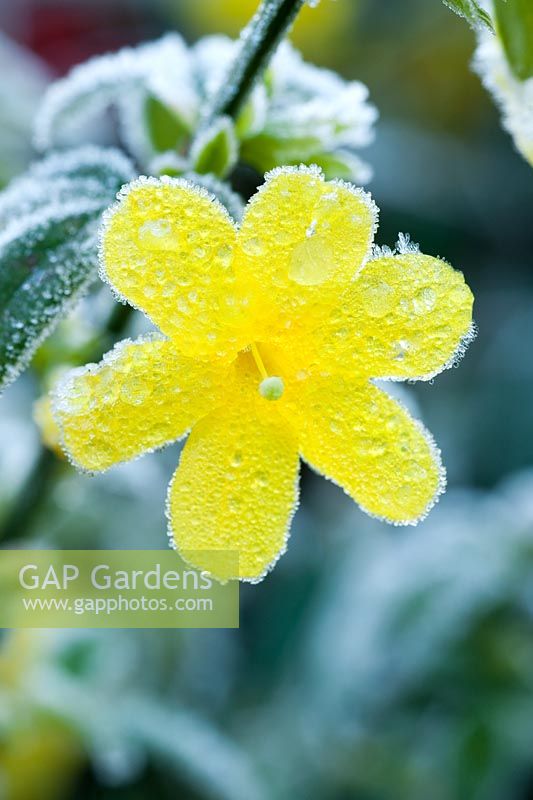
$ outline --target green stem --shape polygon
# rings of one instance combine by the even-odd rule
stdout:
[[[13,542],[21,538],[30,526],[41,505],[42,498],[46,497],[58,474],[63,465],[53,452],[41,445],[39,453],[33,466],[19,491],[14,503],[0,529],[0,541]]]
[[[256,81],[264,72],[278,44],[291,28],[298,13],[305,4],[307,0],[262,0],[257,12],[241,34],[240,45],[228,72],[228,80],[222,83],[220,90],[215,96],[203,122],[204,126],[208,125],[218,116],[226,115],[235,119]]]

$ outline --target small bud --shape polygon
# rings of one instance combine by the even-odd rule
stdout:
[[[203,174],[210,173],[223,178],[231,171],[237,162],[238,154],[238,144],[232,120],[225,116],[220,118],[209,128],[198,135],[191,148],[191,159],[193,170],[198,173]]]
[[[259,386],[259,392],[262,397],[268,400],[272,401],[280,399],[284,392],[284,384],[282,378],[275,376],[269,376],[262,381]]]

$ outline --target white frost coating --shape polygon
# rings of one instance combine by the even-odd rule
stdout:
[[[409,234],[403,233],[398,233],[398,240],[396,244],[396,252],[401,255],[410,254],[416,254],[420,252],[420,248],[418,243],[412,242]]]
[[[523,81],[518,80],[510,69],[501,43],[497,36],[485,31],[478,31],[478,44],[473,63],[473,67],[480,77],[484,85],[494,98],[501,111],[503,127],[511,134],[516,147],[526,160],[533,166],[533,78]]]
[[[13,288],[4,312],[2,325],[5,348],[5,356],[0,383],[3,388],[15,379],[31,357],[37,347],[55,326],[61,314],[73,305],[93,279],[92,265],[94,261],[96,220],[115,192],[118,185],[132,176],[133,169],[128,159],[116,152],[87,147],[63,156],[53,155],[30,168],[29,173],[16,181],[0,196],[0,259],[16,268],[21,257],[35,257],[35,266],[41,267],[37,249],[55,226],[64,226],[67,237],[63,242],[50,245],[42,259],[47,268],[31,270],[29,278]]]
[[[142,46],[139,50],[143,52],[143,60],[146,64],[147,88],[156,97],[191,125],[195,122],[198,105],[197,95],[194,78],[191,66],[189,51],[183,39],[177,33],[168,34],[152,44]]]
[[[200,39],[190,50],[193,71],[201,98],[205,100],[213,95],[220,87],[221,83],[225,78],[226,71],[235,53],[236,41],[224,35],[211,35]]]
[[[46,94],[37,116],[34,137],[36,147],[43,150],[56,146],[63,146],[83,141],[86,126],[109,105],[117,102],[126,94],[136,88],[145,88],[192,122],[195,109],[195,96],[188,68],[187,50],[180,36],[176,34],[169,34],[158,41],[135,48],[125,48],[119,52],[94,58],[74,68],[67,77],[54,83]],[[175,89],[171,94],[171,83]]]
[[[298,52],[287,42],[282,42],[271,64],[272,95],[265,130],[278,130],[286,136],[294,138],[305,135],[312,135],[321,141],[323,149],[331,150],[337,147],[364,147],[373,140],[373,128],[378,116],[376,108],[368,102],[368,88],[359,81],[347,82],[334,72],[306,63]]]
[[[8,188],[0,194],[0,223],[3,235],[11,222],[19,223],[22,218],[46,209],[47,214],[52,216],[64,209],[65,204],[80,203],[99,200],[100,206],[105,205],[110,194],[110,187],[116,187],[118,176],[125,182],[134,177],[134,168],[129,160],[117,150],[99,148],[90,145],[62,154],[52,154],[41,161],[34,163],[24,175],[12,181]],[[98,176],[94,174],[95,169],[101,172]]]
[[[118,150],[110,148],[103,148],[88,144],[66,153],[51,153],[43,160],[35,163],[31,166],[30,175],[36,178],[53,177],[59,174],[66,174],[99,165],[110,169],[117,174],[133,174],[133,167],[130,160]]]
[[[182,123],[185,134],[192,135],[209,106],[210,100],[226,80],[238,42],[223,36],[207,36],[189,50],[177,34],[169,34],[158,41],[95,58],[75,68],[66,78],[55,83],[47,93],[38,114],[35,129],[35,143],[41,149],[68,146],[89,140],[100,132],[105,120],[101,113],[109,106],[116,105],[121,136],[126,146],[146,171],[157,154],[147,126],[145,113],[147,97],[154,96],[173,111]],[[278,49],[267,71],[267,82],[258,81],[235,124],[238,138],[249,143],[246,156],[251,164],[262,172],[279,163],[311,162],[324,156],[324,166],[334,175],[346,175],[362,184],[371,178],[370,168],[352,152],[371,143],[377,111],[368,101],[368,90],[361,82],[347,82],[331,71],[307,64],[296,50],[285,41]],[[327,165],[327,156],[337,157],[338,169]],[[93,132],[90,126],[98,122]]]
[[[236,42],[228,37],[221,35],[211,35],[201,39],[191,50],[192,67],[198,88],[199,94],[199,108],[206,109],[210,99],[216,94],[227,77],[227,70],[235,54]],[[267,93],[264,84],[259,81],[252,90],[238,122],[238,127],[241,138],[246,138],[261,131],[265,125],[268,103]],[[247,123],[242,130],[242,121],[245,117]]]
[[[221,181],[212,175],[199,175],[195,173],[188,172],[182,178],[205,189],[212,196],[218,199],[227,210],[235,222],[239,223],[242,217],[244,210],[244,204],[241,196],[231,189],[226,182]]]
[[[56,207],[36,210],[33,214],[16,219],[4,230],[0,234],[0,261],[3,256],[3,250],[17,241],[23,240],[29,246],[33,239],[37,240],[42,228],[54,223],[61,223],[76,215],[95,212],[100,210],[102,206],[101,201],[87,198],[82,198]]]
[[[264,83],[258,83],[237,122],[239,137],[244,140],[263,134],[273,151],[263,169],[270,169],[275,162],[296,163],[302,160],[310,161],[322,154],[333,154],[343,148],[343,152],[338,154],[353,178],[362,184],[371,178],[371,170],[351,150],[370,144],[373,138],[373,126],[377,118],[377,111],[368,101],[368,89],[358,81],[346,82],[333,72],[307,64],[292,46],[285,41],[278,49],[268,68],[268,93]],[[203,39],[193,49],[194,71],[204,105],[220,88],[235,52],[236,42],[224,36],[211,36]],[[258,145],[258,151],[263,151],[266,143],[263,139]]]
[[[387,245],[373,245],[372,252],[372,260],[399,255],[414,254],[420,253],[419,244],[412,242],[409,233],[398,233],[398,239],[394,248],[392,248]]]
[[[187,171],[189,165],[187,160],[174,151],[166,151],[153,157],[149,164],[149,171],[152,175],[156,176],[169,173],[174,173],[181,174]]]

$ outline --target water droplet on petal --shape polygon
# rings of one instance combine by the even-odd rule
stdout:
[[[172,233],[172,227],[170,221],[163,219],[149,220],[139,227],[138,234],[143,243],[152,249],[161,250],[173,250],[177,245],[177,238]]]
[[[405,472],[405,476],[408,480],[413,481],[421,481],[427,477],[427,470],[421,465],[414,461],[407,466]]]
[[[394,295],[394,291],[392,287],[384,281],[378,280],[373,280],[365,285],[363,289],[363,295],[365,303],[365,310],[370,316],[379,318],[384,316],[392,310]]]
[[[413,299],[413,307],[416,314],[421,314],[429,312],[435,307],[437,297],[435,292],[431,287],[427,287],[420,290]]]
[[[331,275],[335,268],[335,263],[331,249],[321,236],[316,235],[303,240],[293,251],[289,268],[289,278],[301,285],[309,286],[323,284]]]
[[[255,257],[259,256],[263,254],[264,248],[262,240],[256,237],[254,237],[244,241],[242,244],[242,248],[244,252],[248,255]]]
[[[400,339],[394,343],[393,348],[393,358],[397,361],[402,361],[405,357],[411,346],[411,344],[408,340],[404,339]]]
[[[231,247],[227,245],[223,245],[217,252],[216,258],[220,261],[221,265],[225,268],[229,267],[231,263],[233,255],[233,251]]]

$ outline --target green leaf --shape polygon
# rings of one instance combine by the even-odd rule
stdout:
[[[490,14],[483,9],[476,0],[442,0],[447,6],[456,13],[464,18],[470,23],[473,28],[477,28],[484,27],[493,30],[493,23]]]
[[[185,122],[166,105],[153,95],[148,95],[145,104],[145,112],[148,134],[153,147],[158,152],[163,152],[168,150],[179,149],[189,135],[189,131]]]
[[[96,275],[97,267],[97,237],[102,212],[110,205],[121,186],[135,176],[129,161],[116,151],[87,147],[64,154],[52,155],[34,166],[0,195],[0,332],[0,389],[4,388],[20,374],[41,342],[53,329]]]
[[[308,163],[310,159],[323,149],[323,144],[319,137],[311,135],[307,136],[295,135],[281,135],[277,136],[269,133],[261,133],[245,141],[241,144],[241,157],[243,161],[251,165],[259,172],[266,172],[278,166],[303,163]]]
[[[494,7],[497,31],[503,45],[509,65],[517,78],[523,82],[533,76],[533,5],[532,0],[495,0]]]
[[[210,173],[222,178],[229,173],[236,163],[238,156],[238,145],[233,122],[229,117],[220,117],[212,125],[201,132],[193,144],[191,151],[191,161],[194,171],[201,174]]]
[[[324,152],[313,155],[306,162],[310,164],[315,164],[320,167],[323,171],[327,180],[338,179],[346,180],[359,185],[367,183],[372,179],[372,169],[368,164],[351,151],[343,149],[339,149],[332,152]]]

